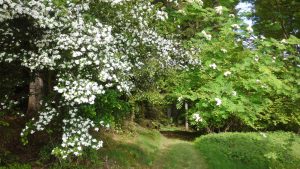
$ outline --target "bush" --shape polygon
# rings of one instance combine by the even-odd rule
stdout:
[[[252,169],[264,169],[268,168],[285,169],[283,168],[295,169],[300,168],[300,160],[299,156],[300,144],[300,137],[297,135],[292,133],[278,132],[274,132],[272,133],[233,133],[211,134],[198,138],[195,142],[197,147],[203,154],[207,159],[208,164],[212,168],[222,168],[224,169],[229,168],[231,169],[235,168]]]

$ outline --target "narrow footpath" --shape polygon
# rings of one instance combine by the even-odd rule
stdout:
[[[196,148],[192,142],[180,140],[179,139],[169,138],[163,136],[162,145],[161,149],[158,154],[153,164],[153,169],[207,169],[207,166],[203,158],[200,153],[196,150]]]

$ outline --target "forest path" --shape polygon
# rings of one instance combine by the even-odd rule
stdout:
[[[158,154],[157,155],[152,168],[155,169],[204,169],[208,168],[203,157],[200,153],[201,152],[197,151],[195,146],[193,142],[185,141],[177,139],[172,138],[168,138],[163,136],[162,139],[162,143],[161,148]]]

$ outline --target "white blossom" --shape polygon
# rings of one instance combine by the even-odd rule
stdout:
[[[221,15],[223,12],[223,7],[222,6],[219,6],[215,7],[215,10],[217,14]]]
[[[235,29],[240,29],[240,26],[237,24],[232,24],[231,27]]]
[[[229,17],[234,18],[235,18],[235,15],[233,14],[229,14]]]
[[[259,57],[256,55],[254,59],[257,63],[259,61]]]
[[[204,37],[209,41],[210,41],[212,37],[209,33],[208,35],[204,30],[201,32]]]
[[[280,42],[284,44],[288,43],[287,42],[287,40],[286,39],[282,39]]]
[[[225,73],[224,71],[224,76],[228,76],[232,74],[231,73],[230,71],[226,71]]]
[[[260,34],[260,38],[263,40],[267,39],[264,37],[266,36],[261,35]]]
[[[193,119],[197,122],[202,122],[203,120],[199,113],[194,113],[192,117],[193,117]]]
[[[249,25],[246,29],[249,33],[253,33],[253,29],[252,26]]]
[[[209,67],[213,68],[211,69],[216,69],[217,67],[218,66],[214,63],[210,64]]]
[[[216,104],[217,106],[221,106],[222,102],[223,101],[219,98],[215,98]]]
[[[227,53],[228,51],[226,49],[222,48],[221,50],[223,53]]]
[[[232,91],[232,94],[233,96],[237,96],[237,92],[236,91]]]
[[[201,0],[187,0],[187,2],[191,3],[195,3],[201,5],[199,6],[203,6],[203,1]]]

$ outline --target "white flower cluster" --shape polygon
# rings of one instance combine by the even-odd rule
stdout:
[[[204,37],[209,41],[211,40],[212,36],[211,35],[207,33],[203,30],[202,32],[201,32]]]
[[[34,122],[30,125],[26,125],[26,126],[19,135],[24,136],[31,134],[33,134],[37,131],[43,131],[45,128],[51,121],[54,117],[59,115],[58,111],[57,110],[46,103],[43,106],[42,104],[42,100],[40,103],[43,107],[43,110],[42,110],[38,112],[39,116],[37,120],[34,118],[31,119],[31,122]],[[55,104],[54,100],[52,103],[53,104]]]
[[[194,113],[193,116],[192,116],[196,123],[197,122],[202,122],[203,120],[203,119],[200,115],[200,113]]]
[[[167,19],[168,19],[168,13],[167,12],[158,10],[156,14],[157,21],[158,20],[162,20],[163,21]]]
[[[188,3],[195,3],[201,5],[199,6],[203,6],[203,1],[201,0],[187,0]]]
[[[227,53],[229,51],[225,50],[227,49],[221,48],[221,50],[223,53]]]
[[[215,98],[216,104],[217,106],[221,106],[222,102],[223,101],[219,98]]]
[[[89,133],[93,127],[95,131],[99,131],[99,127],[95,127],[95,123],[89,119],[77,116],[78,108],[72,108],[68,113],[71,118],[64,119],[63,122],[64,123],[62,139],[61,147],[57,147],[52,150],[52,154],[56,155],[63,158],[67,158],[71,154],[77,156],[81,155],[84,147],[90,147],[97,150],[103,146],[103,141],[99,141],[93,138]],[[45,129],[46,125],[48,125],[54,117],[59,115],[56,109],[52,108],[46,103],[44,104],[45,110],[41,112],[40,110],[38,120],[35,121],[35,118],[32,118],[32,122],[31,125],[28,125],[22,130],[21,135],[26,137],[27,135],[35,133],[37,131],[41,131]],[[98,125],[109,129],[109,124],[105,124],[102,120]],[[69,103],[65,104],[61,103],[61,105],[69,105]],[[56,104],[53,101],[52,104]]]
[[[167,13],[163,11],[156,11],[155,6],[148,1],[138,1],[133,8],[129,7],[125,13],[119,13],[118,14],[119,20],[117,21],[120,28],[124,30],[127,34],[131,34],[133,40],[129,40],[123,38],[119,40],[123,45],[118,46],[124,48],[125,53],[130,57],[135,55],[134,59],[146,60],[155,58],[159,61],[162,66],[177,66],[181,68],[185,68],[187,64],[198,65],[200,61],[196,58],[192,57],[191,53],[186,51],[181,48],[179,43],[174,40],[166,38],[160,35],[149,25],[149,21],[158,20],[163,20],[167,18]],[[144,47],[154,49],[154,50],[146,52],[143,56],[136,57],[139,53],[140,47]],[[130,17],[128,20],[128,14],[126,16],[126,13],[130,13]]]
[[[109,3],[114,6],[115,5],[122,5],[127,2],[132,1],[130,0],[100,0],[100,1]]]
[[[240,29],[240,26],[237,24],[233,24],[230,26],[234,29]]]
[[[211,69],[216,69],[217,67],[218,66],[214,63],[210,64],[209,67],[213,68]]]
[[[219,6],[215,7],[215,12],[220,15],[224,14],[223,13],[223,7],[222,6]]]
[[[69,102],[74,102],[78,104],[86,103],[93,104],[94,104],[95,99],[97,94],[104,94],[105,92],[104,87],[95,82],[93,82],[87,79],[81,79],[67,78],[68,80],[64,78],[59,78],[58,81],[58,85],[54,87],[54,90],[62,94],[65,100]]]
[[[58,9],[56,13],[53,9],[53,5],[50,1],[47,6],[41,1],[20,1],[2,0],[0,5],[2,5],[2,9],[0,11],[0,20],[1,24],[4,24],[4,29],[0,29],[0,33],[5,36],[1,39],[0,43],[3,48],[0,54],[0,60],[2,59],[5,61],[10,62],[18,59],[22,61],[22,65],[31,68],[29,69],[43,68],[46,66],[53,66],[57,57],[51,55],[52,50],[46,51],[42,49],[49,47],[50,50],[49,44],[52,42],[52,31],[43,31],[41,30],[47,26],[52,27],[63,27],[63,24],[60,22],[54,21],[54,19],[60,11]],[[22,22],[24,17],[28,19],[28,20],[33,19],[37,21],[30,28],[29,24],[23,23],[25,28],[21,30],[20,28],[16,27],[12,27],[7,21],[15,19],[15,23],[16,21]],[[23,46],[29,43],[38,48],[34,49],[25,50]],[[44,33],[40,37],[33,32],[35,31],[40,31]],[[22,40],[17,38],[16,34],[20,35],[24,34],[24,38]],[[51,12],[53,12],[53,17],[49,17]],[[24,32],[22,31],[27,30]]]
[[[232,94],[233,96],[237,96],[237,92],[236,91],[232,91]]]
[[[224,71],[224,76],[226,76],[226,77],[232,74],[230,71],[226,71],[225,73]]]
[[[254,30],[253,29],[251,25],[249,25],[246,29],[249,33],[253,33]]]
[[[167,0],[167,2],[169,2],[174,3],[177,7],[179,5],[178,0]]]
[[[12,107],[19,104],[19,101],[9,100],[8,95],[5,95],[3,99],[5,99],[0,102],[0,110],[7,110],[12,108],[10,107]]]
[[[101,148],[103,145],[103,141],[99,141],[93,138],[91,134],[89,133],[91,129],[95,127],[95,126],[94,122],[89,119],[83,118],[79,116],[76,116],[77,109],[74,109],[69,111],[69,113],[71,117],[70,119],[64,119],[63,122],[64,123],[62,139],[61,147],[56,147],[58,148],[53,149],[52,154],[54,154],[63,158],[63,159],[67,158],[70,154],[77,156],[81,155],[84,147],[90,147],[97,150]]]
[[[37,121],[34,123],[34,127],[35,127],[37,131],[41,131],[45,129],[45,126],[49,124],[54,117],[58,115],[58,113],[55,108],[47,107],[46,107],[44,111],[40,111],[39,113],[39,117]],[[32,135],[34,132],[34,130],[32,130],[31,133]]]
[[[254,59],[257,63],[258,62],[260,58],[258,57],[260,56],[255,55]]]

